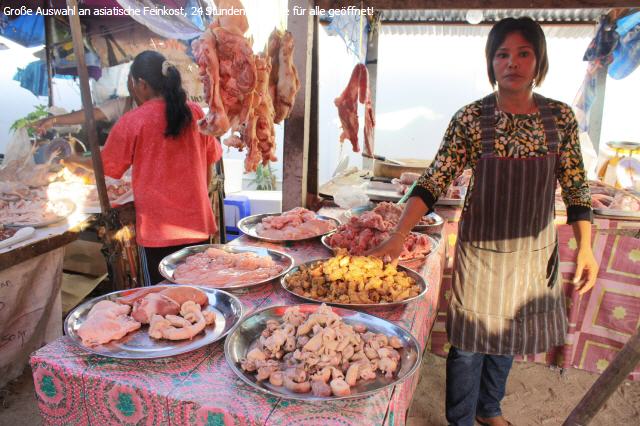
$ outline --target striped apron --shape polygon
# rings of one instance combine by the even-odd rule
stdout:
[[[496,97],[492,94],[483,99],[481,118],[482,153],[474,173],[474,185],[467,208],[461,218],[456,248],[451,300],[446,323],[449,340],[452,345],[465,351],[505,355],[540,353],[564,343],[567,322],[561,285],[556,285],[558,274],[557,236],[554,221],[554,197],[558,156],[559,137],[554,118],[544,97],[535,94],[534,98],[540,111],[549,154],[539,157],[515,158],[496,157],[494,149]]]

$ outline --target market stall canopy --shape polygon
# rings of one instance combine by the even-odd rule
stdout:
[[[205,25],[200,14],[194,13],[201,6],[196,0],[85,0],[79,7],[89,11],[85,14],[80,15],[83,23],[90,27],[108,22],[123,19],[127,20],[132,19],[147,27],[155,33],[167,38],[187,40],[192,39],[200,35],[204,29]],[[10,0],[3,4],[4,8],[18,9],[24,7],[33,10],[40,8],[44,10],[67,10],[67,4],[65,0],[38,1],[34,0],[20,1]],[[148,13],[143,11],[158,10],[165,10],[172,11],[180,8],[184,9],[184,14],[166,13]],[[25,15],[9,21],[11,22],[26,17],[43,19],[43,15]],[[42,25],[42,35],[41,42],[32,45],[44,44],[44,30]]]

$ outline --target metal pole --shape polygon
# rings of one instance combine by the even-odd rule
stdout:
[[[77,61],[78,77],[79,75],[82,102],[85,118],[85,124],[87,131],[89,143],[92,155],[92,160],[97,188],[102,212],[104,214],[108,213],[111,209],[104,177],[103,166],[99,146],[89,84],[88,70],[86,64],[80,21],[78,13],[78,5],[77,0],[67,0],[67,6],[75,11],[69,15],[70,25],[72,36],[74,53]]]

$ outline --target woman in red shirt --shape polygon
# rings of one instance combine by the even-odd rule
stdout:
[[[152,51],[145,51],[136,56],[130,70],[130,87],[138,108],[123,115],[111,130],[102,154],[105,175],[119,179],[128,168],[132,166],[132,184],[136,214],[136,235],[146,285],[156,284],[164,279],[158,272],[158,264],[163,257],[189,245],[209,242],[209,237],[217,231],[213,213],[207,190],[211,165],[221,158],[222,150],[217,140],[198,131],[197,121],[205,116],[198,104],[187,101],[186,94],[182,87],[180,72],[162,54]]]

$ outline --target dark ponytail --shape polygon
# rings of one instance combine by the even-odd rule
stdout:
[[[165,130],[165,136],[178,136],[184,128],[191,122],[192,118],[191,110],[186,103],[187,99],[186,93],[182,87],[181,76],[179,71],[174,65],[169,63],[163,55],[154,51],[144,51],[137,55],[131,66],[131,75],[136,79],[140,78],[147,82],[155,91],[163,96],[166,107],[165,111],[167,126]]]

